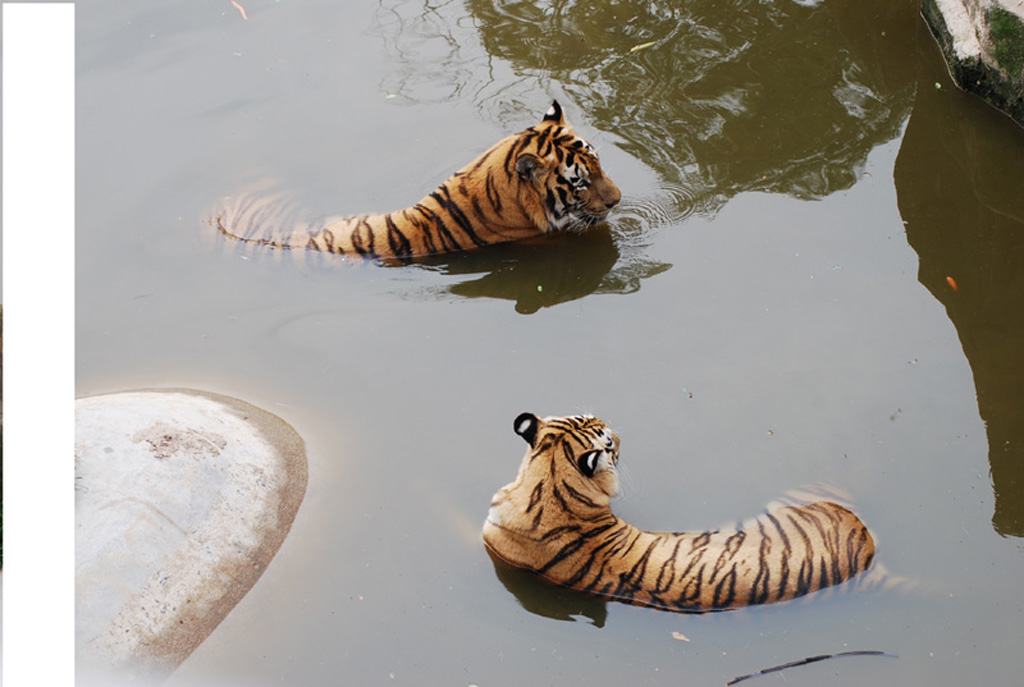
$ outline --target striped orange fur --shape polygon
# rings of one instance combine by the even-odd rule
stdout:
[[[395,212],[281,226],[283,204],[274,198],[246,195],[229,198],[214,214],[219,231],[230,238],[277,248],[305,249],[342,255],[407,260],[413,257],[459,251],[561,231],[581,231],[605,218],[621,197],[618,187],[604,174],[594,148],[572,130],[556,100],[539,124],[501,140],[413,206]]]
[[[627,523],[611,513],[610,499],[618,490],[619,439],[601,420],[588,416],[541,418],[525,412],[515,420],[515,430],[530,444],[516,479],[494,495],[483,531],[484,543],[497,557],[513,565],[535,571],[551,582],[613,599],[675,611],[704,611],[788,600],[843,582],[870,567],[874,553],[874,541],[863,523],[849,509],[829,501],[775,508],[733,529],[683,533],[649,533]]]

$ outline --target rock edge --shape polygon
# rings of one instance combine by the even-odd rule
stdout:
[[[151,389],[82,398],[76,402],[76,644],[79,668],[89,675],[116,675],[119,681],[162,679],[171,673],[212,631],[258,580],[287,536],[309,481],[304,442],[293,428],[276,415],[235,398],[189,389]]]

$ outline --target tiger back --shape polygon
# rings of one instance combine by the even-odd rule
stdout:
[[[212,214],[212,221],[226,237],[273,248],[302,249],[340,255],[410,261],[413,257],[454,252],[557,232],[582,231],[605,218],[622,197],[618,188],[602,171],[596,150],[568,125],[556,100],[538,124],[498,142],[413,206],[394,212],[308,222],[296,220],[283,197],[241,194],[224,198]]]
[[[530,444],[515,480],[495,493],[483,530],[483,539],[490,552],[511,565],[532,570],[556,584],[626,602],[680,612],[697,612],[789,600],[845,581],[871,566],[875,544],[865,525],[848,509],[830,501],[782,506],[730,530],[677,533],[649,533],[627,523],[611,513],[610,500],[618,491],[619,438],[600,420],[588,415],[541,419],[526,412],[517,418],[513,429]]]

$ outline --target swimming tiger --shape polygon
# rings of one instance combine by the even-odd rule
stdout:
[[[441,186],[411,207],[386,214],[373,214],[288,227],[290,235],[266,238],[268,218],[277,210],[264,199],[245,195],[232,199],[216,212],[216,222],[221,233],[232,238],[278,248],[301,248],[336,254],[406,260],[413,257],[464,250],[561,231],[581,231],[605,218],[622,197],[618,187],[603,172],[595,148],[572,131],[558,102],[554,101],[540,123],[518,134],[504,138],[444,182]]]
[[[775,508],[731,531],[719,530],[688,533],[656,533],[640,530],[612,514],[609,499],[618,492],[619,437],[601,420],[588,415],[540,418],[525,412],[514,421],[514,430],[530,444],[515,480],[495,493],[483,530],[484,544],[499,558],[514,566],[532,570],[556,584],[626,602],[682,612],[697,612],[788,600],[845,581],[872,565],[874,540],[862,522],[848,509],[829,501]]]

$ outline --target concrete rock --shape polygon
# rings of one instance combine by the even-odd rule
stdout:
[[[254,584],[274,556],[290,528],[307,486],[307,467],[303,440],[279,417],[233,398],[189,390],[147,390],[79,399],[76,404],[76,650],[80,676],[101,681],[116,675],[118,683],[165,678],[201,643]]]
[[[1024,0],[922,0],[922,14],[941,48],[955,82],[960,88],[978,95],[1009,115],[1024,127]]]

